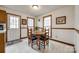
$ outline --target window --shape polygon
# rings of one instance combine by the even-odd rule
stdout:
[[[43,28],[48,29],[49,29],[49,37],[52,37],[52,28],[51,30],[52,26],[52,16],[50,15],[46,16],[44,16],[43,19]]]
[[[12,15],[8,14],[8,24],[9,22],[8,27],[9,29],[14,28],[20,28],[19,24],[20,16]]]
[[[28,17],[27,19],[28,21],[27,22],[29,30],[30,28],[34,29],[34,18]]]
[[[33,26],[33,19],[29,18],[28,19],[28,26]]]
[[[45,17],[44,20],[44,27],[47,28],[51,26],[50,22],[51,23],[50,19],[52,18],[49,16],[47,17]]]

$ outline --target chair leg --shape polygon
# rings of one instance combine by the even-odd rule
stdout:
[[[37,39],[36,42],[37,46],[39,46],[39,44],[37,43],[39,43]]]
[[[38,48],[40,51],[40,40],[38,44],[39,48]]]
[[[49,40],[47,40],[47,44],[49,47]]]
[[[33,41],[31,41],[31,46],[33,49]]]
[[[44,50],[45,48],[45,40],[44,42]]]
[[[47,40],[47,46],[49,44],[49,40]]]
[[[30,40],[28,40],[28,45],[30,45]]]

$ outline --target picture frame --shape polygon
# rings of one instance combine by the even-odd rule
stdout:
[[[27,20],[26,19],[22,19],[22,25],[26,25],[27,24]]]
[[[66,16],[60,16],[62,17],[57,17],[56,20],[56,24],[66,24]]]

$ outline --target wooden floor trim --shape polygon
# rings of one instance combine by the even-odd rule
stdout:
[[[57,29],[68,30],[74,30],[74,28],[51,28],[53,29]]]
[[[73,47],[74,49],[74,53],[76,53],[75,45],[73,44],[72,44],[65,42],[53,39],[50,39],[50,40],[62,43]]]
[[[7,46],[12,45],[23,41],[19,39],[15,39],[17,40],[7,41],[7,45],[6,43]]]
[[[67,45],[74,46],[74,44],[69,43],[57,40],[53,39],[49,39],[51,40],[62,43]]]
[[[26,37],[21,37],[21,39],[24,39],[28,37]]]
[[[79,30],[75,28],[75,30],[78,34],[79,32]]]

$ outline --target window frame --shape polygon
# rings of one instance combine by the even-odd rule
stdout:
[[[44,28],[44,18],[49,17],[51,17],[51,20],[50,18],[51,22],[50,21],[51,25],[50,24],[51,31],[50,36],[52,39],[52,15],[50,14],[51,15],[43,16],[43,30]]]
[[[12,14],[12,13],[7,13],[7,19],[8,19],[8,15],[12,15],[16,17],[19,17],[19,21],[20,23],[19,24],[20,25],[19,28],[21,28],[21,16],[20,15]],[[10,28],[10,26],[7,25],[10,25],[10,23],[6,25],[8,26],[8,29],[18,29],[18,28]],[[10,22],[10,19],[9,19],[9,22]],[[10,17],[9,18],[10,18]],[[7,22],[8,23],[8,22]]]
[[[28,28],[28,19],[30,19],[28,18],[33,19],[33,29],[35,29],[35,18],[32,17],[27,17],[27,30]]]

